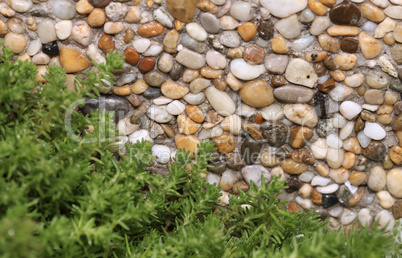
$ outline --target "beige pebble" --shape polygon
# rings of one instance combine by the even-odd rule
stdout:
[[[192,82],[195,79],[199,76],[199,71],[197,70],[189,69],[187,68],[184,72],[182,78],[183,82],[188,83]]]
[[[104,25],[106,21],[106,14],[102,8],[95,8],[89,15],[87,19],[88,24],[92,27],[98,27]]]
[[[195,122],[188,117],[184,115],[179,115],[177,118],[177,124],[179,132],[184,134],[189,135],[194,134],[201,126],[201,125]]]
[[[343,168],[338,168],[340,169],[330,169],[329,173],[329,177],[336,182],[336,183],[341,184],[345,183],[349,178],[349,172],[347,169]]]
[[[383,42],[387,45],[393,45],[395,43],[395,39],[393,33],[391,32],[388,33],[387,32],[383,38]]]
[[[390,193],[395,197],[398,198],[402,198],[402,170],[399,168],[394,168],[388,172],[386,182],[387,180],[387,188]]]
[[[329,74],[335,81],[340,82],[344,81],[346,77],[345,73],[343,71],[339,70],[331,70],[330,69]]]
[[[368,179],[367,184],[370,189],[377,192],[383,190],[385,186],[387,181],[386,174],[385,170],[380,166],[374,166],[371,170]]]
[[[328,55],[328,53],[324,51],[320,51],[322,52],[306,52],[305,55],[305,60],[309,62],[320,62],[324,60]]]
[[[399,93],[389,90],[387,91],[386,92],[384,97],[385,99],[385,104],[392,105],[396,103],[399,99]]]
[[[174,99],[179,99],[186,95],[190,91],[188,86],[184,86],[180,85],[173,81],[169,80],[169,81],[163,83],[161,87],[161,88],[163,95],[169,98]]]
[[[8,31],[8,27],[4,22],[0,20],[0,35],[5,35]]]
[[[368,2],[366,2],[359,4],[360,10],[362,11],[362,15],[366,18],[372,21],[377,23],[382,22],[385,18],[386,17],[384,13],[381,8],[378,7],[370,2],[366,1]]]
[[[331,36],[357,36],[359,33],[359,29],[357,26],[343,25],[336,25],[327,29],[327,33]]]
[[[324,165],[320,163],[316,163],[314,166],[315,169],[321,176],[326,177],[328,176],[329,172],[329,171]]]
[[[278,157],[271,153],[267,151],[265,151],[261,153],[260,163],[264,166],[272,167],[278,165],[280,163],[280,159]],[[282,168],[281,170],[283,171]]]
[[[228,116],[222,121],[220,125],[223,131],[229,132],[234,135],[238,135],[241,133],[242,127],[241,119],[238,115],[234,114],[229,116]],[[275,165],[278,164],[277,162]]]
[[[226,82],[233,91],[237,91],[241,89],[243,87],[243,83],[238,79],[231,73],[229,72],[226,77]]]
[[[309,184],[304,184],[299,188],[298,193],[303,199],[306,199],[310,197],[313,187]]]
[[[371,59],[379,55],[381,52],[383,48],[382,42],[369,35],[364,32],[361,32],[358,37],[359,41],[359,45],[363,55],[366,59]]]
[[[34,17],[30,17],[26,20],[27,28],[30,30],[35,31],[37,30],[36,19]]]
[[[398,130],[397,132],[396,130],[396,135],[398,139],[400,146],[402,146],[402,130]]]
[[[396,21],[390,18],[388,16],[384,21],[379,24],[376,29],[374,35],[375,38],[383,38],[387,33],[391,32],[395,29],[396,25]]]
[[[392,120],[392,116],[391,114],[393,111],[393,106],[391,105],[381,105],[377,110],[376,112],[377,116],[377,120],[381,123],[387,125],[391,124]]]
[[[364,195],[365,189],[365,187],[359,187],[357,191],[354,193],[352,195],[348,202],[348,206],[354,207],[355,206],[360,202]]]
[[[342,54],[338,54],[335,59],[336,64],[340,69],[344,70],[348,70],[352,69],[355,65],[357,61],[357,56],[353,54],[345,53],[340,53]]]
[[[222,77],[224,73],[224,70],[216,70],[210,67],[206,66],[207,67],[202,67],[200,71],[201,76],[205,77],[206,78],[213,79],[217,79]]]
[[[76,4],[75,6],[76,10],[79,14],[81,14],[85,15],[91,13],[91,12],[94,8],[95,7],[91,5],[88,0],[79,0]]]
[[[337,53],[340,49],[341,45],[340,44],[340,40],[337,38],[332,37],[326,34],[322,34],[318,36],[318,41],[322,49],[331,53]]]
[[[48,71],[46,66],[42,65],[43,66],[38,66],[37,70],[37,74],[35,80],[36,81],[42,83],[46,83],[46,81],[43,77],[43,75],[48,74]]]
[[[169,31],[164,38],[162,43],[164,48],[164,51],[168,53],[175,53],[176,51],[177,46],[179,37],[179,34],[177,30],[176,29],[172,29],[174,30]]]
[[[307,171],[307,170],[309,166],[305,164],[297,162],[289,158],[288,158],[281,163],[281,167],[284,171],[285,172],[291,174],[301,174]]]
[[[25,29],[23,25],[23,21],[21,19],[15,18],[10,18],[8,22],[8,27],[10,31],[19,34],[23,34],[25,31]]]
[[[72,39],[82,45],[87,47],[90,43],[92,38],[92,32],[90,26],[84,21],[79,21],[75,22],[71,32],[71,35]]]
[[[227,53],[227,57],[232,59],[241,58],[243,57],[243,51],[239,48],[231,48],[229,49],[228,49]]]
[[[352,168],[355,164],[356,160],[356,155],[354,153],[350,152],[346,152],[344,158],[342,165],[343,168],[348,169]]]
[[[360,154],[362,150],[362,149],[357,138],[358,137],[352,137],[345,139],[343,142],[343,148],[347,151],[351,152],[355,154]]]
[[[396,26],[395,30],[393,31],[393,35],[394,37],[397,42],[402,43],[402,22],[398,22],[398,24]]]
[[[141,17],[141,9],[137,7],[130,7],[124,19],[125,19],[126,22],[131,23],[136,23],[140,21]]]
[[[131,91],[135,94],[142,94],[148,87],[148,86],[144,80],[142,79],[137,80],[135,83],[133,83],[131,87]]]
[[[111,34],[111,35],[120,33],[121,32],[124,30],[124,24],[121,22],[106,22],[104,25],[104,32],[107,34]]]
[[[402,162],[402,147],[398,146],[392,146],[389,153],[391,159],[396,165],[400,165]]]
[[[113,90],[111,91],[115,94],[121,96],[125,96],[130,95],[131,91],[130,87],[129,85],[125,85],[123,86],[115,86]]]
[[[29,61],[30,62],[31,61],[31,57],[26,53],[23,54],[18,57],[18,60],[25,61]]]
[[[0,3],[0,14],[1,14],[7,17],[13,17],[15,15],[15,11],[11,8],[5,3]]]
[[[4,38],[4,46],[8,46],[12,51],[13,53],[18,54],[22,52],[25,48],[27,44],[27,41],[24,35],[18,34],[13,32],[9,32]]]
[[[271,42],[272,51],[279,54],[286,54],[289,50],[288,46],[286,44],[284,36],[278,35],[274,37]]]
[[[316,0],[308,0],[308,6],[312,12],[316,14],[316,15],[323,16],[327,13],[327,9],[326,8],[320,1]]]
[[[376,193],[376,197],[379,199],[379,203],[384,209],[388,209],[392,207],[395,203],[395,200],[388,191],[380,191]]]

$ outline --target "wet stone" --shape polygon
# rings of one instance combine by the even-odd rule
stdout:
[[[223,173],[226,169],[226,163],[222,161],[217,161],[219,162],[210,162],[209,164],[213,166],[213,167],[208,168],[209,171],[215,174],[217,174],[219,175]]]
[[[290,176],[285,184],[288,188],[284,190],[288,193],[291,193],[296,191],[302,186],[303,182],[299,180],[298,176]]]
[[[336,195],[338,199],[339,203],[344,205],[347,204],[350,199],[352,195],[351,191],[345,185],[341,185],[338,190],[336,194]]]
[[[343,25],[357,25],[361,19],[362,13],[360,9],[357,5],[353,3],[348,1],[344,1],[332,7],[330,11],[329,16],[332,22],[336,24]]]
[[[262,144],[250,138],[246,138],[243,143],[242,142],[240,153],[241,151],[241,155],[244,159],[247,165],[249,165],[255,163],[257,160],[262,147]]]
[[[332,133],[334,129],[331,119],[320,119],[316,127],[316,132],[319,137],[323,137],[323,138],[327,136],[331,133]]]
[[[275,147],[279,147],[283,146],[286,142],[289,130],[287,125],[281,122],[275,123],[269,122],[265,122],[265,123],[261,125],[262,134],[265,139],[267,140],[269,145]]]
[[[122,119],[130,110],[131,105],[125,98],[114,95],[102,95],[97,99],[88,98],[85,100],[85,104],[83,108],[81,108],[81,112],[85,115],[90,115],[90,111],[94,111],[99,109],[100,114],[104,109],[110,112],[114,111],[114,117],[115,121]]]
[[[339,202],[337,196],[334,194],[322,194],[322,207],[327,209],[327,208],[331,207],[335,205]]]
[[[356,53],[358,49],[359,43],[359,41],[355,39],[349,38],[345,38],[341,40],[341,50],[345,52],[352,53]]]
[[[387,153],[387,149],[384,144],[380,141],[371,141],[368,147],[364,149],[363,150],[363,155],[370,159],[374,161],[381,162]],[[360,170],[362,169],[357,169]]]
[[[161,94],[161,89],[158,87],[148,87],[145,91],[144,93],[143,91],[143,96],[147,99],[154,99],[160,96]]]
[[[42,52],[46,54],[50,57],[54,57],[59,55],[60,53],[59,48],[57,42],[58,41],[54,41],[43,45],[42,48]]]
[[[260,22],[257,27],[257,30],[259,37],[265,40],[269,40],[273,38],[274,34],[274,26],[272,22],[268,21],[262,21],[264,22]]]

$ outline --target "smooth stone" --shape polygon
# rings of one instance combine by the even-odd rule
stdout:
[[[208,45],[204,43],[198,41],[190,36],[186,33],[184,33],[181,35],[180,42],[184,47],[201,54],[206,52],[208,49]]]
[[[102,8],[108,5],[111,1],[112,0],[89,0],[89,3],[95,7],[96,8]]]
[[[244,84],[243,88],[240,90],[239,94],[242,101],[249,106],[258,108],[265,107],[269,105],[274,101],[274,97],[273,95],[271,86],[266,83],[262,80],[254,80],[256,81],[251,81]]]
[[[402,20],[402,6],[388,6],[384,11],[385,14],[390,17],[394,19],[397,19]]]
[[[393,59],[398,65],[401,65],[402,63],[402,44],[398,44],[396,43],[390,48],[390,52]]]
[[[175,62],[172,68],[172,69],[169,74],[170,78],[174,81],[178,81],[182,76],[185,70],[185,67],[179,63],[177,63]],[[177,57],[176,55],[176,59],[177,61]]]
[[[375,38],[383,38],[387,33],[391,32],[395,29],[396,25],[396,22],[392,19],[388,17],[387,17],[376,27],[374,35]]]
[[[339,189],[339,185],[337,184],[329,184],[331,185],[324,186],[320,186],[316,188],[317,191],[322,194],[331,194],[335,192]],[[337,201],[338,203],[338,198]]]
[[[379,200],[379,204],[385,209],[389,209],[390,208],[395,204],[395,200],[390,194],[388,191],[381,191],[377,192],[376,196]]]
[[[342,213],[344,208],[342,206],[338,206],[334,208],[333,207],[330,211],[329,209],[329,215],[331,215],[331,216],[336,218],[340,216]]]
[[[288,158],[289,159],[285,159],[281,164],[281,168],[283,169],[283,171],[289,174],[296,175],[306,172],[309,166],[306,164],[300,163]]]
[[[222,129],[231,133],[234,135],[238,135],[241,133],[242,127],[242,121],[240,117],[238,115],[234,114],[233,115],[227,116],[220,124]]]
[[[101,113],[104,109],[109,112],[114,112],[114,120],[117,121],[122,119],[130,110],[131,104],[124,98],[119,96],[113,95],[102,95],[97,99],[87,98],[85,101],[85,105],[81,108],[81,112],[85,115],[90,115],[91,110],[93,112],[97,110]]]
[[[340,169],[330,169],[329,173],[329,177],[338,184],[342,184],[346,182],[348,180],[349,176],[349,172],[347,169],[343,168],[338,168]]]
[[[284,18],[296,13],[306,8],[307,6],[307,0],[281,0],[283,1],[279,2],[276,0],[260,0],[260,4],[264,7],[268,9],[272,15],[273,15],[280,18]]]
[[[241,145],[240,151],[241,155],[241,157],[243,157],[246,164],[250,165],[256,162],[259,156],[260,150],[261,152],[262,145],[260,142],[254,141],[254,140],[250,138],[246,138]]]
[[[186,95],[190,90],[188,86],[179,85],[179,84],[173,81],[169,80],[169,81],[163,83],[161,87],[162,94],[169,98],[174,99],[180,99]]]
[[[199,139],[195,136],[193,135],[189,135],[177,134],[175,137],[175,143],[177,147],[177,149],[184,149],[185,151],[189,151],[191,155],[199,151],[197,145],[201,144],[200,143]]]
[[[371,72],[366,75],[366,82],[369,87],[376,89],[381,89],[389,85],[391,81],[391,80],[390,76],[383,72],[381,71],[375,70],[373,71],[369,71]]]
[[[197,78],[191,82],[189,88],[191,92],[195,94],[200,92],[209,87],[212,85],[210,81],[206,79],[202,78]]]
[[[162,145],[154,145],[152,148],[152,153],[158,163],[165,164],[169,162],[171,154],[170,148],[166,146]]]
[[[204,92],[201,92],[196,94],[190,93],[189,93],[182,98],[188,103],[194,105],[198,105],[205,101],[205,96]]]
[[[324,16],[319,16],[315,18],[311,25],[310,29],[310,33],[313,35],[317,36],[325,32],[325,30],[331,26],[331,21],[328,17]]]
[[[355,118],[362,110],[362,107],[358,104],[356,102],[350,101],[344,101],[340,106],[340,111],[341,113],[346,119],[351,120]]]
[[[300,25],[296,14],[295,14],[287,18],[283,19],[282,19],[275,24],[275,27],[281,35],[287,39],[292,39],[297,37],[300,35],[301,31]]]
[[[187,32],[190,36],[198,41],[204,41],[207,39],[208,35],[208,34],[202,26],[197,23],[193,22],[194,23],[188,23],[186,26],[186,30]]]
[[[380,162],[385,156],[387,151],[387,149],[384,144],[380,141],[371,141],[367,148],[366,147],[363,151],[363,155],[372,160]]]
[[[328,208],[333,206],[339,203],[337,198],[335,194],[322,194],[322,207],[327,209]]]
[[[395,168],[391,170],[390,170],[387,175],[387,188],[390,193],[395,197],[398,198],[402,198],[402,170],[399,168]]]
[[[238,78],[242,80],[251,80],[255,79],[261,75],[262,74],[266,72],[264,65],[253,65],[249,64],[243,59],[234,59],[230,64],[230,71]]]
[[[176,61],[186,67],[192,69],[198,69],[202,68],[205,64],[205,57],[202,55],[195,52],[191,51],[187,49],[180,50],[176,57]]]
[[[284,112],[282,106],[278,104],[272,104],[268,106],[262,109],[261,108],[261,113],[264,119],[268,121],[276,121],[281,120],[284,116]]]
[[[366,136],[374,140],[381,140],[386,137],[386,132],[380,125],[376,123],[366,122],[365,124],[364,133]]]
[[[250,21],[254,16],[254,11],[255,11],[251,4],[248,2],[238,1],[234,1],[236,2],[232,2],[230,9],[230,15],[234,18],[240,21],[245,22]]]
[[[168,113],[167,108],[167,106],[161,106],[151,105],[148,110],[147,114],[149,118],[159,123],[167,123],[173,119],[174,117]]]
[[[361,18],[362,14],[362,12],[359,7],[355,4],[348,1],[344,1],[332,7],[329,13],[329,16],[332,22],[336,24],[345,25],[357,25],[359,22]]]
[[[341,84],[336,84],[335,88],[329,92],[329,96],[335,101],[343,101],[343,100],[354,92],[353,89],[345,85]]]
[[[339,149],[333,148],[328,147],[328,149],[326,159],[328,166],[333,169],[337,169],[340,168],[344,160],[345,152],[343,149]]]
[[[224,31],[220,34],[219,38],[219,42],[223,45],[227,47],[234,48],[239,47],[241,43],[241,40],[239,34],[235,31]]]
[[[271,175],[267,169],[260,165],[250,165],[242,168],[241,172],[244,179],[249,186],[252,180],[259,188],[262,184],[261,180],[261,176],[263,176],[265,183],[269,183],[271,179]]]
[[[318,138],[311,146],[311,150],[315,159],[325,159],[328,151],[328,147],[326,143],[326,139],[324,138]]]
[[[297,51],[301,51],[307,48],[313,44],[316,39],[316,37],[307,34],[307,35],[299,39],[294,40],[292,43],[291,47],[292,49]]]
[[[269,54],[266,58],[264,64],[265,68],[270,72],[276,74],[282,74],[285,72],[288,62],[288,56],[286,55]]]
[[[354,221],[357,217],[358,213],[355,212],[348,209],[344,209],[344,210],[341,216],[340,221],[342,225],[348,225]]]
[[[159,97],[161,95],[161,91],[160,87],[147,87],[147,89],[143,92],[143,96],[147,99],[153,99]]]
[[[314,172],[310,171],[308,171],[304,173],[299,176],[299,180],[303,181],[301,182],[305,182],[307,183],[311,182],[311,181],[315,175]]]
[[[221,190],[226,191],[230,190],[238,179],[235,172],[230,170],[225,170],[227,171],[223,172],[221,178],[219,186],[221,187]]]
[[[200,22],[203,28],[209,33],[215,34],[219,32],[220,28],[220,23],[216,16],[210,13],[202,13],[200,16]]]
[[[378,228],[385,228],[385,232],[389,231],[393,229],[395,225],[395,220],[390,212],[386,210],[382,210],[376,215],[375,220],[376,221],[378,221]]]
[[[227,93],[217,90],[214,86],[213,88],[212,86],[205,90],[205,94],[212,107],[221,115],[224,116],[228,116],[234,113],[236,109],[234,101],[231,98]]]
[[[302,85],[311,88],[313,88],[318,80],[318,77],[313,68],[309,63],[301,59],[296,58],[296,59],[291,60],[287,67],[285,75],[288,81],[293,83]]]
[[[129,142],[134,144],[138,142],[144,141],[148,141],[152,143],[153,141],[148,131],[144,129],[143,129],[136,131],[131,134],[128,136],[128,140]]]
[[[174,60],[173,56],[167,53],[163,53],[161,57],[159,58],[158,63],[158,68],[161,72],[165,73],[169,73],[172,69],[174,64]]]
[[[167,112],[172,115],[179,115],[183,113],[185,109],[185,105],[179,101],[177,100],[175,100],[173,101],[167,105]]]
[[[64,20],[69,20],[73,19],[76,15],[76,9],[73,3],[69,1],[65,0],[55,0],[52,5],[52,13],[58,18]]]
[[[8,32],[4,38],[4,45],[10,48],[13,53],[17,54],[22,53],[25,48],[27,44],[26,36],[12,32]]]
[[[273,38],[274,34],[274,26],[272,22],[270,21],[262,21],[258,24],[257,28],[258,36],[263,40],[269,40]]]
[[[139,53],[143,53],[150,47],[151,43],[152,42],[148,39],[144,38],[139,38],[141,39],[134,40],[132,44],[135,50]]]
[[[345,78],[344,83],[348,86],[354,88],[358,87],[362,85],[364,81],[364,75],[360,73],[355,73],[357,74],[354,74]]]
[[[239,25],[239,24],[237,20],[230,16],[222,16],[220,20],[220,26],[222,29],[223,30],[232,30],[236,29]]]
[[[382,42],[369,35],[362,31],[359,35],[359,44],[361,51],[363,55],[366,59],[371,59],[377,56],[382,52],[383,46]]]
[[[287,119],[297,124],[306,126],[311,128],[315,127],[318,122],[318,120],[317,116],[312,107],[306,104],[288,104],[284,106],[284,113]]]
[[[219,69],[224,69],[226,66],[226,57],[222,54],[214,50],[209,50],[206,54],[206,61],[208,65],[209,66],[214,69],[218,70]]]
[[[338,190],[336,194],[340,204],[344,205],[348,203],[352,196],[352,194],[350,190],[344,185],[341,185]]]
[[[32,6],[33,4],[32,0],[6,0],[5,2],[15,11],[20,13],[24,13],[28,11]]]
[[[320,176],[316,176],[312,179],[311,184],[313,186],[325,186],[329,184],[331,180],[328,178],[327,178]]]
[[[183,22],[190,22],[194,17],[197,6],[197,0],[167,0],[166,2],[167,8],[171,15],[175,17],[177,19]]]
[[[36,39],[31,41],[30,44],[27,49],[26,52],[28,55],[33,56],[39,52],[39,51],[42,47],[42,45],[39,39],[38,38]]]
[[[84,21],[77,21],[76,23],[75,21],[73,28],[72,27],[71,37],[72,39],[83,46],[87,47],[90,43],[91,38],[92,34],[92,31],[89,25]]]
[[[370,143],[372,140],[372,139],[365,135],[363,131],[360,131],[357,136],[359,142],[362,148],[367,148]]]
[[[173,100],[173,99],[162,96],[161,96],[157,98],[152,100],[153,104],[158,105],[166,105],[172,102]]]
[[[54,23],[50,20],[44,20],[38,24],[37,27],[37,34],[42,44],[44,44],[52,42],[56,40],[57,40],[56,32]]]
[[[358,219],[362,225],[364,227],[365,227],[369,226],[372,220],[372,217],[370,213],[370,210],[366,208],[364,208],[360,210],[358,214]]]
[[[146,73],[143,77],[144,81],[150,86],[159,87],[163,84],[162,83],[166,82],[167,78],[166,74],[162,73],[158,71],[153,71]]]
[[[337,134],[329,134],[326,138],[326,142],[328,146],[332,148],[339,149],[342,147],[343,143],[342,141]]]
[[[76,49],[67,47],[61,47],[60,50],[60,54],[59,58],[61,66],[65,69],[67,73],[74,73],[85,69],[89,67],[92,63],[80,52]]]
[[[214,183],[217,187],[220,183],[220,181],[221,177],[218,175],[214,173],[208,173],[206,177],[206,182],[209,184],[214,185]]]
[[[284,86],[274,89],[274,94],[275,98],[288,103],[306,103],[310,101],[313,97],[314,95],[314,91],[310,89],[300,86],[290,85],[286,85],[288,86]]]

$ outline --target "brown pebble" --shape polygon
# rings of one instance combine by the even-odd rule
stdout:
[[[399,201],[393,206],[392,211],[393,215],[395,219],[399,219],[402,218],[402,201]]]
[[[333,89],[335,88],[335,82],[333,78],[328,79],[325,83],[324,81],[324,83],[319,85],[318,88],[321,91],[327,93]]]
[[[359,187],[357,191],[354,193],[352,195],[348,202],[348,206],[354,207],[355,206],[359,203],[362,198],[363,198],[365,190],[365,187]]]
[[[115,44],[113,38],[113,36],[103,33],[101,37],[99,39],[98,44],[98,48],[102,50],[105,55],[111,51],[115,50]]]
[[[134,37],[135,33],[134,32],[131,28],[129,28],[125,30],[125,35],[124,33],[123,40],[125,44],[131,43],[130,42]]]
[[[361,171],[354,171],[350,174],[349,179],[350,183],[355,186],[359,186],[359,185],[363,184],[367,177],[367,174]]]
[[[298,206],[295,202],[289,202],[287,210],[289,212],[297,212],[295,213],[299,212],[300,208]]]
[[[236,145],[234,136],[228,133],[223,133],[223,134],[215,138],[215,145],[220,153],[228,153],[233,151]]]
[[[254,37],[257,32],[257,28],[256,25],[251,22],[246,22],[238,27],[238,33],[244,41],[249,41]]]
[[[199,106],[191,105],[187,105],[185,109],[186,114],[188,115],[190,119],[197,123],[201,123],[204,122],[205,118],[204,114],[203,113],[198,107]]]
[[[155,67],[156,61],[154,58],[146,57],[141,59],[138,65],[139,70],[143,73],[149,72],[150,71]]]
[[[364,99],[367,104],[375,105],[379,105],[383,104],[384,100],[384,97],[381,91],[376,89],[370,89],[364,93]]]
[[[123,55],[125,58],[125,62],[126,62],[132,65],[137,65],[138,62],[140,58],[140,54],[132,48],[128,47],[130,48],[127,48]]]
[[[319,77],[323,76],[327,72],[327,68],[325,66],[322,62],[318,62],[313,64],[313,68],[316,73]]]
[[[324,60],[324,65],[330,70],[336,70],[337,68],[336,61],[335,63],[335,58],[332,56],[327,56]]]
[[[276,87],[284,85],[286,82],[286,80],[284,76],[282,75],[274,75],[271,79],[271,83],[272,87]]]
[[[313,187],[311,194],[311,200],[313,203],[317,205],[321,205],[322,203],[322,197],[320,193],[314,188]]]
[[[245,123],[242,124],[243,129],[255,140],[257,141],[261,141],[263,139],[262,135],[257,126],[253,125],[255,124],[245,122]]]
[[[364,86],[359,86],[356,90],[357,93],[361,96],[363,96],[367,90],[368,89]]]
[[[281,163],[281,167],[284,171],[285,172],[289,174],[296,175],[301,174],[307,171],[309,167],[309,165],[302,163],[297,162],[289,158],[287,159],[286,159]]]
[[[227,87],[227,85],[226,80],[222,78],[217,78],[219,79],[214,79],[213,78],[212,83],[215,87],[216,88],[221,91],[225,91]]]
[[[308,141],[312,138],[313,134],[313,131],[310,129],[306,127],[298,126],[296,126],[291,128],[290,138],[289,143],[293,148],[302,148],[306,145],[306,141]]]
[[[95,7],[98,8],[102,8],[108,5],[111,1],[112,0],[89,0],[89,3]]]
[[[126,99],[135,107],[137,107],[141,105],[142,103],[142,101],[139,96],[135,95],[136,94],[132,94],[128,96],[126,96]]]
[[[173,128],[170,125],[166,124],[160,124],[160,125],[168,137],[171,138],[175,136],[175,132]]]
[[[293,150],[291,158],[295,161],[300,163],[304,163],[310,165],[314,164],[315,160],[315,159],[312,153],[309,151],[305,149],[296,149],[294,150]]]
[[[60,53],[59,58],[61,66],[66,70],[66,73],[75,73],[77,72],[85,69],[92,65],[92,63],[88,60],[86,56],[76,49],[67,47],[61,47],[60,49]]]
[[[392,148],[391,146],[390,152],[389,154],[391,159],[396,165],[400,165],[402,162],[402,148],[399,146],[393,146]]]
[[[199,0],[197,7],[201,10],[205,12],[208,12],[214,14],[218,11],[218,6],[211,2],[212,1],[206,0]]]
[[[345,38],[341,40],[341,50],[345,52],[352,53],[356,53],[358,49],[359,43],[359,41],[355,39],[349,38]]]
[[[357,5],[353,3],[348,1],[344,1],[332,7],[330,11],[329,16],[332,22],[336,24],[345,25],[357,25],[360,20],[362,15],[361,11]]]
[[[260,124],[264,123],[265,120],[264,119],[261,113],[257,113],[256,117],[255,118],[255,122],[256,124]]]
[[[167,0],[166,2],[167,8],[171,15],[177,19],[183,22],[190,22],[194,17],[196,9],[197,4],[197,0]]]
[[[137,33],[142,37],[146,38],[153,37],[159,35],[164,32],[164,27],[161,23],[157,22],[152,22],[140,26],[137,30]]]
[[[244,59],[247,63],[248,62],[255,64],[261,64],[263,61],[265,57],[265,53],[264,49],[258,46],[246,46],[244,52]]]
[[[359,116],[356,120],[354,127],[355,132],[357,133],[364,129],[365,124],[362,118]]]
[[[232,189],[232,190],[234,194],[238,194],[239,193],[238,188],[244,192],[247,192],[249,188],[249,186],[243,182],[239,181],[235,183]]]

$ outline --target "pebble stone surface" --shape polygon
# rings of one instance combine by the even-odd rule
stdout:
[[[124,69],[116,72],[116,84],[109,87],[96,86],[103,95],[101,100],[89,100],[85,112],[102,102],[107,110],[116,111],[115,120],[123,142],[134,142],[143,139],[153,142],[152,152],[156,159],[152,171],[166,174],[167,163],[179,147],[194,153],[200,141],[206,139],[214,141],[217,148],[216,158],[205,176],[207,182],[219,184],[225,196],[238,194],[238,189],[248,191],[251,180],[260,187],[262,175],[268,183],[272,176],[279,176],[288,186],[282,196],[290,201],[288,210],[298,212],[304,209],[317,209],[334,229],[353,225],[360,221],[364,227],[371,224],[376,219],[389,230],[402,215],[402,104],[400,97],[402,90],[402,1],[334,0],[138,0],[131,1],[88,0],[11,0],[0,3],[0,35],[18,59],[31,61],[37,65],[40,74],[46,73],[46,65],[60,65],[67,71],[68,89],[73,89],[73,76],[85,77],[85,69],[97,70],[92,64],[105,62],[105,53],[115,50],[125,57]],[[36,80],[44,82],[43,78],[39,75]],[[227,205],[226,199],[220,205]]]

